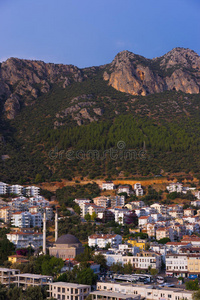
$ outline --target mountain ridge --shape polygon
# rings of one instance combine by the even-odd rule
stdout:
[[[21,110],[23,106],[33,105],[40,95],[48,93],[55,84],[64,88],[74,83],[82,82],[88,79],[98,76],[100,69],[102,73],[101,79],[106,81],[107,84],[119,91],[134,95],[140,95],[145,96],[149,94],[158,93],[168,90],[182,91],[191,94],[198,94],[200,90],[200,58],[197,53],[189,49],[177,47],[160,57],[149,59],[126,50],[119,52],[115,57],[111,63],[95,67],[90,67],[81,69],[72,65],[45,63],[42,61],[13,58],[8,59],[0,64],[0,99],[3,115],[8,119],[13,119]]]

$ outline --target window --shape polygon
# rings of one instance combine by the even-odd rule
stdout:
[[[58,287],[58,291],[59,293],[61,289],[59,288],[61,287]]]
[[[75,289],[75,294],[79,293],[78,292],[78,289]]]
[[[65,293],[65,288],[62,288],[62,293]]]
[[[65,295],[62,295],[62,300],[65,300]]]

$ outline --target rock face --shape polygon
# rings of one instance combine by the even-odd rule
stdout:
[[[83,124],[86,119],[90,122],[97,121],[98,119],[96,115],[101,116],[103,115],[103,111],[102,109],[97,107],[93,108],[93,106],[97,106],[95,101],[90,101],[93,99],[93,95],[90,94],[86,95],[85,94],[74,98],[70,101],[73,105],[67,108],[59,113],[57,113],[55,117],[60,120],[58,121],[57,119],[54,123],[54,128],[65,125],[65,118],[69,116],[70,117],[74,120],[76,121],[79,126]],[[93,117],[90,115],[93,111],[95,115]],[[90,100],[88,101],[81,101],[83,100]]]
[[[109,85],[120,91],[132,94],[133,95],[144,95],[161,92],[168,90],[178,90],[188,93],[199,93],[200,89],[200,57],[193,51],[189,49],[180,48],[176,48],[161,57],[150,60],[138,55],[136,55],[128,51],[123,51],[116,55],[116,56],[112,63],[107,66],[103,76],[104,80],[107,80]]]
[[[43,93],[47,93],[50,89],[53,84],[60,84],[64,88],[73,82],[81,82],[84,77],[81,70],[74,66],[68,65],[45,63],[41,61],[36,61],[24,60],[15,58],[11,58],[3,62],[0,66],[0,99],[5,102],[4,107],[4,111],[8,119],[13,119],[20,109],[20,101],[23,101],[25,105],[29,105],[33,103],[33,100]]]
[[[182,91],[186,93],[194,93],[196,94],[200,92],[200,57],[193,51],[189,49],[179,48],[175,48],[163,56],[153,59],[147,59],[142,56],[134,54],[128,51],[123,51],[117,54],[112,63],[99,67],[103,72],[103,79],[107,81],[109,85],[120,91],[135,95],[144,95],[171,90]],[[30,105],[34,105],[36,99],[42,94],[49,92],[53,85],[60,85],[63,89],[75,82],[81,82],[88,78],[89,72],[91,77],[95,77],[97,74],[98,67],[93,67],[82,70],[72,65],[67,65],[47,63],[40,61],[33,61],[14,58],[11,58],[0,64],[0,102],[3,102],[3,113],[8,119],[12,119],[19,113],[22,106]],[[77,108],[71,108],[76,110],[72,116],[80,125],[84,118],[90,121],[98,119],[94,116],[90,116],[92,112],[87,108],[90,104]],[[92,95],[82,95],[71,100],[77,104],[84,99],[91,101]],[[94,108],[93,113],[97,116],[101,116],[104,112],[99,108]]]

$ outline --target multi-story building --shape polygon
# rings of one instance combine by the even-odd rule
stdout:
[[[174,239],[174,232],[173,228],[169,227],[160,227],[162,228],[157,228],[156,233],[156,239],[159,240],[165,238],[169,238],[173,243]]]
[[[142,250],[145,250],[147,245],[147,241],[145,240],[137,239],[139,240],[134,239],[133,239],[126,240],[128,241],[126,242],[134,247],[138,247]]]
[[[16,227],[25,228],[30,228],[31,226],[31,213],[22,211],[18,212],[14,212],[12,215],[11,220],[11,225]]]
[[[187,277],[188,271],[188,255],[186,254],[177,254],[171,253],[166,255],[166,275],[171,275],[176,276]]]
[[[102,190],[114,190],[115,188],[115,186],[113,182],[111,181],[106,181],[108,182],[103,182],[102,185]]]
[[[36,197],[40,195],[40,188],[35,186],[27,186],[29,187],[25,187],[23,191],[24,194],[28,197]]]
[[[37,227],[41,228],[42,224],[42,217],[41,213],[37,212],[39,213],[31,213],[31,224],[30,222],[31,227]]]
[[[63,282],[53,282],[49,283],[49,288],[48,293],[49,291],[49,297],[55,298],[56,299],[65,300],[69,299],[70,300],[84,300],[90,294],[91,290],[91,286],[87,285],[73,283]]]
[[[122,237],[120,235],[116,234],[94,234],[88,237],[88,244],[91,248],[92,246],[94,247],[96,246],[100,248],[105,248],[109,243],[111,246],[112,247],[117,247],[122,241]]]
[[[23,287],[21,288],[25,289],[30,286],[37,287],[35,286],[40,286],[42,287],[47,286],[52,283],[53,279],[52,276],[42,275],[26,273],[22,274],[16,274],[15,277],[15,284],[19,287]]]
[[[134,267],[137,269],[142,269],[146,270],[150,267],[158,270],[159,272],[161,268],[161,263],[162,263],[161,259],[161,255],[152,251],[143,251],[138,253],[137,252],[134,263]]]
[[[82,203],[84,204],[80,204],[81,212],[81,216],[84,217],[85,217],[86,214],[88,214],[92,215],[93,213],[97,213],[95,214],[99,215],[97,214],[105,211],[105,208],[100,206],[98,206],[92,203]]]
[[[100,206],[106,208],[110,207],[110,200],[109,198],[104,196],[99,196],[101,197],[97,197],[93,199],[94,204],[98,206]]]
[[[183,189],[183,184],[176,182],[178,183],[170,183],[169,186],[166,187],[166,188],[169,192],[170,193],[174,192],[181,193]]]
[[[22,195],[23,191],[23,186],[19,185],[10,185],[8,189],[10,194]]]
[[[0,219],[4,221],[5,223],[9,223],[11,219],[12,211],[11,207],[9,206],[5,206],[1,208],[0,209]]]
[[[121,263],[122,265],[130,263],[135,269],[144,270],[148,270],[149,267],[157,269],[159,271],[161,268],[161,262],[162,264],[161,258],[161,254],[156,253],[152,251],[141,251],[143,252],[139,252],[132,256],[125,255],[121,253],[109,253],[109,252],[105,254],[104,255],[107,261],[107,265],[110,266],[114,263]]]
[[[118,188],[118,192],[117,190],[118,194],[123,193],[125,193],[129,196],[131,192],[131,189],[129,185],[120,185]]]
[[[139,196],[143,196],[144,191],[143,190],[141,187],[140,189],[136,189],[135,192],[136,196],[138,197]]]
[[[200,274],[200,253],[195,253],[193,254],[189,254],[187,258],[188,268],[188,274],[192,274],[193,276],[193,274],[198,275]]]
[[[112,300],[127,299],[147,299],[156,300],[160,299],[173,300],[179,300],[183,299],[188,300],[192,300],[193,291],[187,291],[183,289],[179,288],[173,288],[161,287],[149,285],[137,285],[129,283],[123,284],[125,283],[105,282],[97,282],[97,291],[91,293],[92,300],[98,300],[96,299],[104,300],[102,299],[108,300],[108,299]],[[121,295],[125,296],[121,298]],[[104,293],[107,292],[108,294]],[[138,298],[133,298],[136,297]]]
[[[0,268],[0,280],[1,284],[3,284],[7,286],[11,286],[9,285],[15,283],[16,279],[16,275],[20,274],[20,270],[16,269]]]
[[[117,292],[107,291],[102,290],[100,291],[96,290],[98,291],[95,291],[91,292],[91,299],[94,300],[98,299],[101,300],[139,300],[141,299],[140,296],[134,295],[130,295]]]
[[[4,183],[5,182],[0,182],[0,195],[4,195],[8,193],[8,184]]]
[[[30,246],[34,248],[34,249],[38,248],[43,245],[43,234],[38,232],[34,232],[34,230],[28,229],[23,229],[20,231],[14,231],[7,234],[7,239],[11,242],[17,247],[15,248],[26,248]]]

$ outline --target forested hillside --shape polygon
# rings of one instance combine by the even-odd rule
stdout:
[[[102,79],[102,69],[95,70],[96,76],[88,74],[87,78],[81,82],[75,82],[65,88],[59,84],[54,84],[49,92],[40,96],[35,100],[34,105],[24,105],[20,113],[12,120],[7,120],[2,116],[1,121],[1,145],[0,154],[2,158],[0,162],[1,180],[8,182],[39,182],[47,180],[71,179],[76,176],[85,177],[92,179],[100,177],[113,178],[121,176],[130,178],[137,175],[142,176],[163,174],[183,171],[187,173],[191,171],[197,175],[200,168],[199,152],[200,148],[200,131],[199,108],[200,98],[199,94],[186,94],[182,92],[170,91],[144,96],[135,96],[117,91]]]

